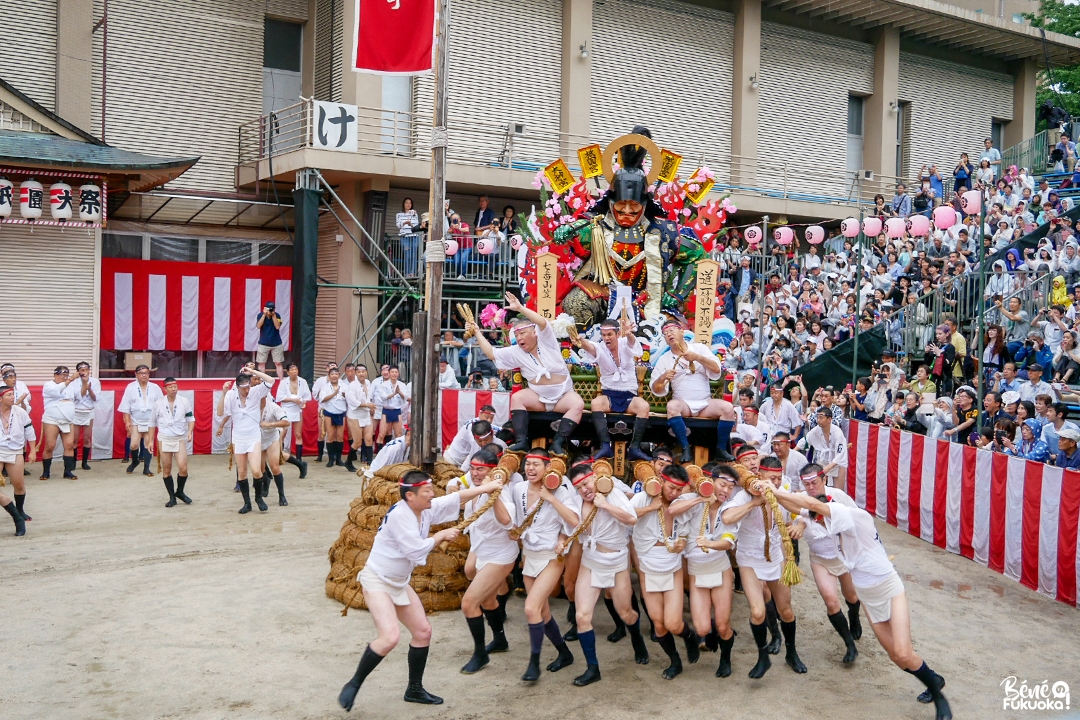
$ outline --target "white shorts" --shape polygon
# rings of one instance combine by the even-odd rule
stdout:
[[[770,563],[763,557],[736,551],[736,559],[740,568],[745,567],[753,570],[760,581],[775,581],[780,579],[784,562],[783,550],[778,543],[771,543],[770,554],[773,559]]]
[[[811,564],[819,565],[827,569],[830,574],[835,577],[839,577],[849,572],[842,559],[838,557],[830,558],[823,558],[811,552],[809,556]]]
[[[545,552],[535,552],[523,550],[524,563],[523,566],[523,575],[529,577],[536,578],[547,567],[550,562],[556,560],[557,556],[553,551]]]
[[[483,558],[477,557],[475,565],[476,572],[478,572],[484,567],[490,564],[505,565],[512,565],[517,557],[508,560],[505,560],[497,558]]]
[[[373,414],[373,419],[376,420],[381,420],[382,418],[382,408],[376,408]]]
[[[590,552],[583,552],[581,561],[581,565],[589,570],[591,575],[591,587],[603,589],[614,587],[616,575],[620,572],[625,571],[628,566],[628,553],[622,553],[622,562],[612,565],[597,562],[598,558]],[[615,556],[620,553],[610,553]],[[604,553],[596,553],[602,555]]]
[[[890,576],[881,582],[868,588],[863,588],[856,586],[856,593],[867,613],[872,623],[882,623],[891,620],[891,599],[902,594],[906,591],[899,575],[894,570]]]
[[[238,438],[233,436],[233,451],[234,455],[245,455],[253,451],[261,450],[261,437],[247,438]]]
[[[655,574],[642,571],[643,579],[643,591],[650,592],[666,592],[674,589],[674,572]]]
[[[154,415],[151,411],[140,411],[130,413],[132,422],[140,433],[146,433],[151,428],[156,426]]]
[[[71,433],[71,424],[74,418],[74,407],[69,403],[60,403],[60,405],[66,405],[66,408],[51,408],[42,416],[42,423],[57,426],[63,434]]]
[[[257,344],[256,361],[259,363],[266,363],[268,356],[272,357],[273,362],[278,363],[282,363],[284,359],[283,345],[269,346]]]
[[[269,450],[278,438],[276,435],[268,439],[265,437],[261,437],[261,450],[265,451]]]
[[[346,415],[347,419],[356,420],[361,428],[370,426],[372,423],[370,410],[366,408],[356,408],[358,409],[349,410]]]
[[[709,555],[714,555],[718,557],[698,560],[688,560],[688,571],[695,581],[695,586],[701,588],[713,588],[723,586],[723,573],[731,568],[730,562],[726,552],[712,550]]]
[[[541,385],[535,384],[530,384],[528,388],[535,392],[539,399],[545,406],[548,411],[553,411],[555,406],[562,398],[566,394],[573,391],[573,382],[568,375],[566,379],[562,384]]]
[[[690,411],[691,415],[696,415],[698,414],[707,407],[711,398],[707,398],[703,399],[682,399],[682,401],[686,403]]]
[[[395,606],[407,606],[411,603],[407,590],[407,586],[404,588],[398,588],[382,580],[372,569],[365,567],[358,575],[357,579],[365,591],[376,591],[386,593],[391,599]]]
[[[186,450],[186,437],[159,437],[160,452],[165,453],[175,453],[180,452],[182,446]]]
[[[0,463],[15,463],[19,457],[21,459],[21,454],[13,451],[0,451]]]
[[[76,408],[72,425],[83,427],[90,425],[94,418],[94,410],[86,408]]]

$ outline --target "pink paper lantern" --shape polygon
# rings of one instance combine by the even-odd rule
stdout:
[[[808,243],[815,245],[822,243],[824,241],[825,233],[824,229],[820,226],[815,225],[807,228],[804,235]]]
[[[485,237],[477,240],[476,244],[476,248],[479,254],[484,255],[489,255],[495,252],[497,245],[495,240],[489,237]]]
[[[785,226],[777,228],[774,232],[774,240],[779,244],[783,246],[790,245],[794,239],[794,232],[792,228]]]
[[[880,218],[876,217],[866,217],[863,222],[863,231],[866,236],[875,237],[882,232],[882,223]]]
[[[968,215],[974,215],[979,214],[981,207],[981,191],[975,190],[970,190],[963,193],[960,198],[961,210]]]
[[[886,233],[888,238],[893,239],[898,239],[904,237],[907,223],[903,218],[889,218],[885,224]]]
[[[446,256],[452,256],[456,254],[459,248],[459,243],[455,240],[444,240],[444,251]]]
[[[860,231],[860,225],[858,219],[850,217],[841,222],[841,231],[843,236],[847,238],[852,239],[858,236]]]
[[[763,236],[761,229],[756,226],[751,226],[745,230],[744,237],[749,245],[757,245],[761,243]]]
[[[510,244],[513,250],[519,250],[523,243],[523,239],[521,235],[517,234],[511,236],[510,240]]]
[[[934,209],[933,214],[933,220],[935,228],[943,231],[951,227],[956,224],[957,218],[955,209],[948,205],[943,205]]]
[[[907,230],[910,235],[914,237],[924,237],[929,233],[930,227],[930,219],[923,215],[913,215],[907,219]]]

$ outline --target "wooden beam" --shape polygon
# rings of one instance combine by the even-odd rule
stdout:
[[[866,0],[850,0],[852,1],[841,3],[829,3],[806,14],[811,18],[830,16],[838,17],[843,15],[853,8],[867,5]]]
[[[867,29],[887,24],[895,18],[902,17],[911,13],[905,9],[901,9],[890,12],[880,13],[870,16],[863,20],[855,23],[856,25]]]

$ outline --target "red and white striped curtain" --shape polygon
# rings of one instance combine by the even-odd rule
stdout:
[[[494,423],[499,426],[508,425],[510,414],[510,392],[474,391],[445,389],[440,392],[440,413],[442,429],[442,445],[444,449],[450,445],[461,426],[478,416],[480,408],[486,405],[492,405],[496,411]]]
[[[1080,542],[1080,473],[1036,462],[852,420],[849,431],[851,444],[846,490],[866,511],[914,536],[975,561],[1051,598],[1076,606],[1080,570],[1078,546]]]
[[[267,301],[274,301],[283,321],[280,331],[286,351],[290,345],[292,269],[288,267],[160,261],[126,260],[103,258],[102,264],[101,299],[101,348],[107,350],[254,351],[258,342],[259,331],[255,324],[257,316]]]

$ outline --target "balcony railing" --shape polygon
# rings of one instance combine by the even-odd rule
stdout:
[[[712,146],[671,147],[684,156],[684,174],[703,164],[716,173],[716,192],[731,192],[738,195],[847,206],[862,202],[870,205],[878,192],[890,198],[898,180],[911,180],[879,175],[867,178],[856,173],[775,158],[743,157],[722,153]],[[449,163],[536,172],[561,157],[575,174],[580,173],[576,149],[596,142],[605,145],[611,138],[591,138],[564,133],[559,130],[507,123],[487,122],[450,115],[448,123],[447,159]],[[371,156],[397,157],[427,160],[430,156],[431,116],[360,106],[357,119],[359,153]],[[238,161],[241,166],[253,165],[272,156],[311,146],[312,102],[305,101],[241,125],[238,136]]]
[[[500,242],[495,252],[489,255],[480,255],[476,249],[478,237],[470,236],[464,239],[473,247],[459,248],[455,255],[447,256],[444,268],[444,279],[449,282],[467,282],[471,285],[488,286],[497,291],[508,283],[516,283],[518,275],[517,254],[507,242]],[[383,246],[390,263],[399,269],[405,278],[418,284],[423,282],[425,265],[423,254],[425,238],[422,234],[406,235],[393,235],[387,234]]]

